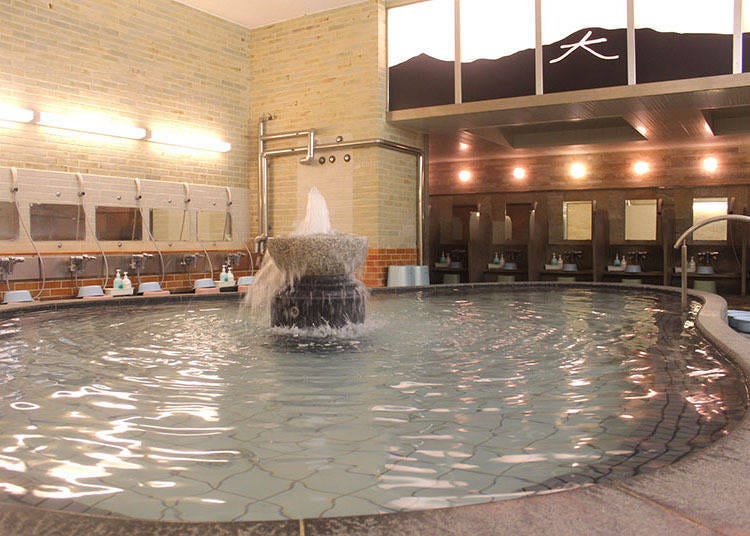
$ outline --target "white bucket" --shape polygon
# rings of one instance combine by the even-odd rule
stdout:
[[[413,266],[398,265],[392,265],[388,267],[387,287],[394,287],[413,286],[415,283],[415,275]]]

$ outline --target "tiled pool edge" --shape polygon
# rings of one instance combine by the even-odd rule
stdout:
[[[4,503],[0,507],[0,535],[102,534],[232,535],[342,534],[398,535],[415,534],[493,535],[500,534],[651,534],[662,532],[689,534],[745,533],[750,525],[750,512],[747,508],[747,498],[750,494],[750,480],[742,477],[750,474],[750,420],[747,415],[731,434],[699,453],[666,468],[616,483],[598,485],[503,502],[406,513],[290,521],[220,523],[180,523],[91,516]],[[718,296],[697,292],[690,293],[705,302],[697,321],[700,330],[741,367],[750,378],[750,341],[729,328],[726,322],[726,303]],[[16,316],[24,310],[55,309],[71,306],[108,305],[116,306],[126,300],[120,298],[84,303],[80,300],[71,304],[61,302],[0,309],[0,317]],[[530,285],[512,284],[474,284],[462,288],[478,289],[499,286],[511,289]],[[588,287],[596,284],[549,283],[535,286]],[[218,297],[183,295],[171,300],[205,300]],[[378,290],[373,294],[413,292],[412,288]],[[423,289],[428,292],[451,292],[454,287],[437,286]],[[668,287],[642,287],[660,292],[675,292]],[[613,289],[634,290],[622,285],[604,285]],[[133,298],[140,300],[157,301],[152,298]]]

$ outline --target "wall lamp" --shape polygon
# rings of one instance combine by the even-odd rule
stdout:
[[[227,152],[231,150],[231,144],[225,141],[183,133],[176,134],[158,131],[154,132],[147,128],[134,125],[124,120],[118,120],[100,115],[79,113],[67,114],[61,114],[43,111],[37,112],[31,109],[4,104],[0,103],[0,121],[6,121],[22,123],[35,123],[41,126],[86,133],[136,140],[142,140],[185,148],[217,152]]]

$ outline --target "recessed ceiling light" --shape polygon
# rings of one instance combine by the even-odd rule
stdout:
[[[469,149],[469,144],[462,142],[459,143],[459,148],[461,151],[465,151]]]
[[[515,167],[513,170],[513,177],[517,179],[522,179],[526,177],[526,172],[525,168],[521,167]]]
[[[707,157],[703,159],[702,165],[704,170],[710,173],[715,172],[718,168],[718,160],[714,157]]]
[[[644,161],[636,161],[633,167],[634,172],[638,175],[642,175],[648,173],[650,170],[650,165],[648,162]]]
[[[577,162],[570,165],[570,174],[572,178],[578,179],[583,178],[586,174],[586,168],[584,164]]]
[[[461,170],[458,175],[459,180],[462,182],[468,182],[472,177],[472,173],[468,170]]]

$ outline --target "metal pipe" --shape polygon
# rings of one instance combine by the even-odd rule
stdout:
[[[750,216],[731,214],[727,214],[704,219],[698,222],[686,230],[676,241],[674,245],[674,250],[682,247],[681,264],[682,262],[681,285],[681,304],[683,309],[687,309],[687,248],[686,239],[696,230],[708,224],[720,221],[737,221],[750,223]]]
[[[426,187],[426,159],[422,149],[380,138],[375,138],[345,142],[332,143],[306,146],[280,149],[265,151],[263,141],[271,138],[263,133],[264,127],[262,126],[260,136],[260,151],[259,156],[260,182],[265,188],[259,186],[259,196],[265,197],[258,202],[261,213],[265,212],[265,217],[259,216],[259,219],[263,218],[266,223],[259,226],[260,234],[256,239],[256,245],[260,244],[258,239],[268,238],[267,212],[268,208],[267,190],[268,182],[268,158],[306,152],[305,161],[309,158],[314,159],[314,151],[332,149],[337,150],[369,147],[376,146],[416,156],[418,169],[417,230],[417,240],[418,260],[420,264],[425,264],[424,230]],[[291,137],[291,133],[286,133],[286,137]],[[312,142],[312,135],[308,141]],[[261,125],[265,124],[262,119]]]

